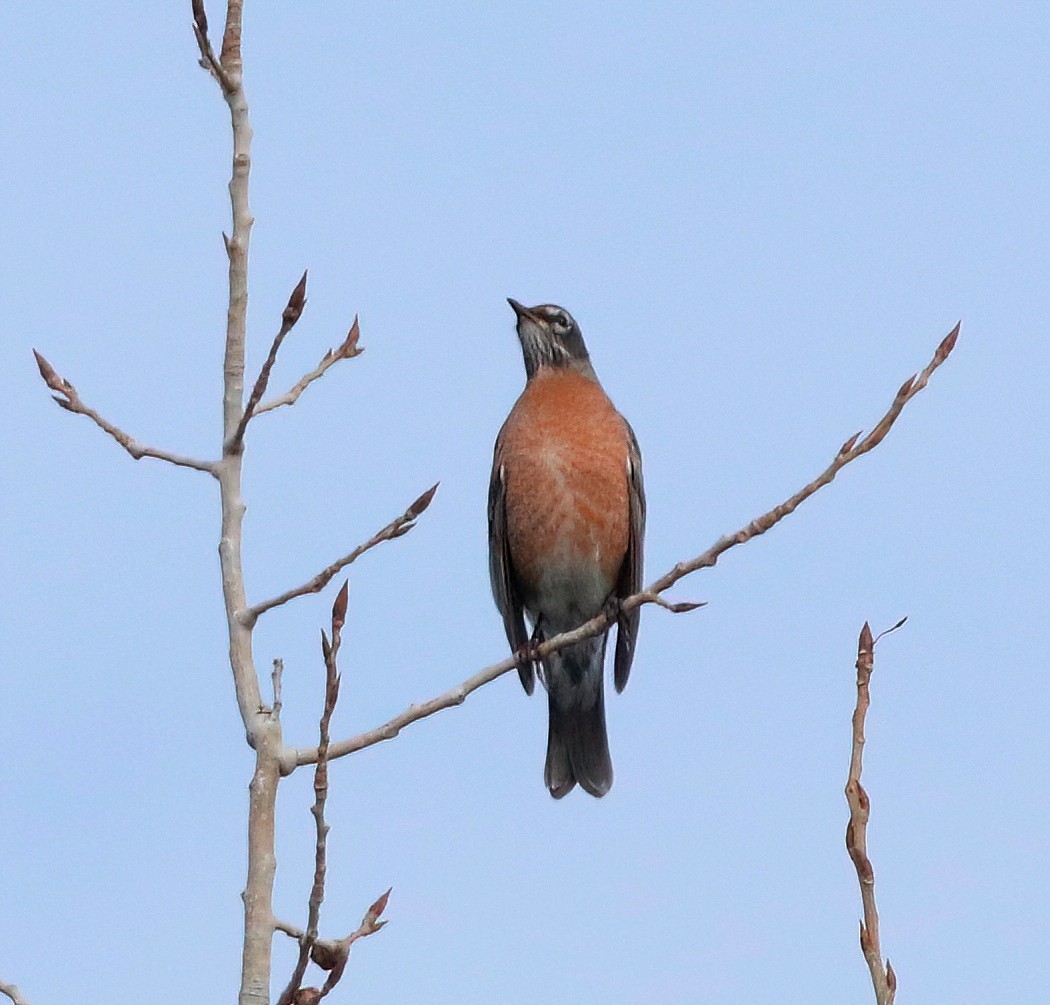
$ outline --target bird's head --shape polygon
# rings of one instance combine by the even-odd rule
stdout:
[[[556,305],[547,304],[526,308],[512,298],[508,298],[508,302],[517,315],[517,332],[522,348],[527,375],[530,379],[541,367],[571,367],[593,376],[590,360],[579,326],[568,311]]]

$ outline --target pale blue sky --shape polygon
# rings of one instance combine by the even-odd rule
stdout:
[[[322,3],[248,4],[245,45],[255,140],[250,369],[254,374],[300,271],[310,268],[309,307],[280,357],[274,384],[288,387],[361,315],[363,356],[332,371],[294,407],[253,423],[246,461],[246,566],[253,600],[292,586],[373,533],[438,478],[443,486],[416,530],[353,567],[337,736],[372,726],[505,655],[485,562],[485,498],[493,437],[524,381],[507,298],[563,303],[580,321],[601,378],[642,442],[649,501],[647,580],[784,498],[823,468],[847,435],[872,424],[960,317],[960,346],[883,444],[776,529],[674,591],[710,605],[687,618],[646,610],[630,688],[608,704],[616,782],[608,798],[550,800],[542,783],[546,707],[511,678],[333,769],[327,934],[351,931],[374,896],[393,884],[388,929],[358,946],[338,1000],[444,1003],[868,1003],[873,997],[857,943],[858,886],[842,842],[857,631],[911,619],[878,649],[865,773],[884,939],[906,1002],[1043,1003],[1050,984],[1046,660],[1050,218],[1050,16],[1043,4]],[[3,134],[4,456],[0,734],[0,979],[16,980],[35,1004],[139,1001],[158,990],[181,1001],[233,1001],[238,981],[245,795],[250,766],[229,681],[218,580],[216,488],[207,476],[129,458],[85,420],[58,411],[37,378],[29,349],[40,348],[91,404],[145,442],[206,456],[218,450],[229,131],[224,104],[196,61],[188,4],[8,4],[0,18]],[[286,739],[313,744],[322,686],[316,640],[335,589],[265,617],[256,636],[259,667],[284,657]],[[281,788],[277,912],[300,923],[311,873],[310,775],[301,771]],[[277,983],[292,967],[292,946],[277,941]]]

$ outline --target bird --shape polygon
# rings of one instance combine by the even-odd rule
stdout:
[[[559,800],[577,785],[596,798],[606,794],[614,781],[604,711],[604,665],[608,635],[615,622],[616,636],[613,681],[618,694],[626,686],[634,655],[640,608],[625,612],[618,602],[642,589],[643,544],[646,509],[640,448],[632,427],[616,409],[599,382],[577,322],[566,309],[550,303],[528,308],[509,298],[524,359],[527,382],[496,438],[488,497],[489,565],[492,590],[525,692],[531,696],[537,671],[548,697],[548,732],[544,779],[551,796]],[[604,612],[612,619],[606,631],[536,660],[535,647],[547,639],[576,627]],[[533,628],[526,634],[525,618]]]

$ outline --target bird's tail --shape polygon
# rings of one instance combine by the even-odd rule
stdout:
[[[545,667],[545,682],[548,686],[549,722],[547,750],[544,776],[546,784],[553,798],[562,798],[577,784],[594,797],[604,796],[612,786],[613,772],[605,722],[603,674],[605,638],[600,638],[582,642],[550,656]]]

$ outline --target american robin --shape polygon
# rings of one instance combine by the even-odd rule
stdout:
[[[565,309],[551,304],[527,308],[509,298],[517,317],[517,332],[523,351],[527,383],[496,439],[488,505],[491,588],[512,650],[519,656],[519,675],[526,693],[532,694],[536,668],[548,693],[549,725],[544,778],[552,796],[560,799],[578,783],[597,798],[609,791],[613,776],[605,723],[603,671],[608,631],[546,656],[537,668],[530,655],[535,644],[580,625],[613,605],[617,630],[614,677],[617,693],[625,687],[633,659],[640,609],[623,614],[616,602],[641,589],[645,506],[640,452],[633,430],[607,397],[594,371],[578,324]],[[534,630],[527,636],[523,616],[527,616]]]

